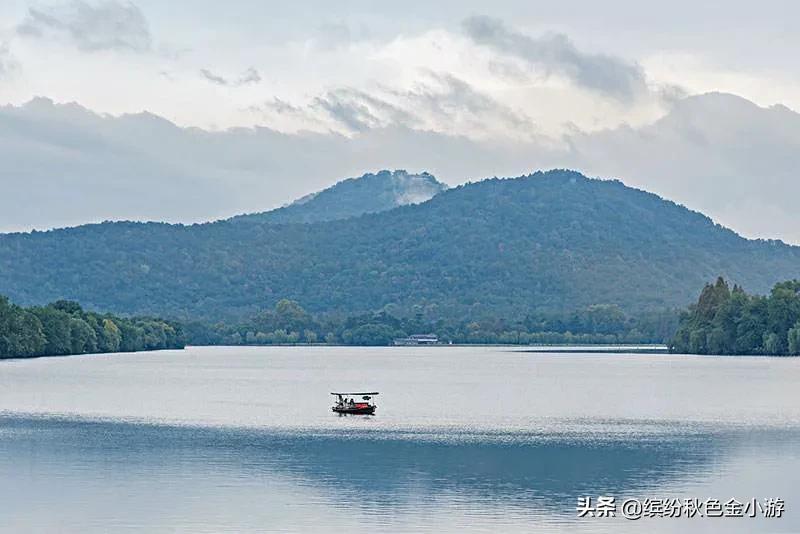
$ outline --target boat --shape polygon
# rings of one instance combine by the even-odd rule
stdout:
[[[360,415],[374,415],[377,406],[374,402],[373,397],[378,395],[378,392],[333,392],[330,394],[336,396],[336,403],[331,407],[332,411],[339,414]],[[355,400],[356,397],[360,397],[360,401]]]

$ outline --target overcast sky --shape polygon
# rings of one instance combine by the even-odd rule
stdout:
[[[604,2],[469,1],[388,3],[345,1],[284,2],[195,0],[191,2],[63,0],[47,2],[5,1],[0,8],[0,138],[4,161],[0,161],[0,231],[42,228],[115,218],[195,221],[273,207],[340,179],[384,168],[427,169],[452,184],[494,175],[516,175],[553,165],[571,166],[590,174],[618,178],[698,209],[745,235],[800,242],[792,199],[798,196],[800,125],[793,110],[800,110],[800,6],[795,2],[608,1]],[[166,119],[179,128],[152,120],[127,121],[114,117],[145,111]],[[691,98],[709,92],[731,93],[743,99]],[[176,207],[175,201],[191,190],[191,205]]]

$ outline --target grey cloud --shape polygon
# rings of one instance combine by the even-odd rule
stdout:
[[[674,104],[681,100],[685,99],[690,96],[689,92],[684,87],[673,84],[666,84],[661,86],[657,89],[657,93],[660,99],[666,103],[670,104]]]
[[[535,37],[511,30],[500,20],[484,16],[475,16],[464,20],[463,26],[468,36],[477,44],[489,47],[501,53],[523,59],[533,67],[542,70],[545,75],[557,75],[565,77],[578,86],[597,92],[623,102],[630,102],[638,96],[647,92],[647,86],[644,71],[639,65],[610,55],[586,53],[578,49],[565,34],[553,34]]]
[[[341,94],[341,92],[333,91],[314,99],[312,106],[322,109],[335,121],[352,131],[360,132],[380,125],[379,119],[361,99]]]
[[[272,100],[265,103],[265,107],[271,109],[279,114],[288,114],[295,115],[300,114],[304,111],[298,106],[296,106],[277,97],[274,97]]]
[[[283,120],[289,120],[297,124],[301,124],[307,128],[310,127],[316,130],[325,129],[328,122],[313,112],[313,106],[305,105],[297,105],[277,97],[272,98],[259,104],[255,104],[242,108],[242,110],[256,115],[267,124],[274,123],[276,118],[280,117]]]
[[[457,116],[463,115],[465,111],[476,123],[491,117],[496,117],[505,123],[517,129],[532,131],[536,128],[532,121],[523,113],[515,111],[487,95],[478,91],[465,81],[448,73],[427,72],[434,84],[422,84],[415,89],[407,93],[407,97],[413,107],[422,107],[442,120],[451,121]]]
[[[243,72],[237,79],[228,79],[207,69],[201,69],[200,74],[208,81],[217,85],[237,87],[250,84],[259,83],[262,79],[258,71],[254,68],[250,67]]]
[[[73,0],[67,3],[43,8],[29,8],[26,18],[16,27],[19,35],[37,38],[55,37],[69,39],[80,50],[90,52],[105,50],[125,50],[137,52],[146,52],[152,49],[152,38],[147,21],[140,9],[134,3],[109,0],[91,4],[81,0]]]
[[[624,126],[591,134],[578,132],[569,138],[572,148],[568,162],[599,175],[618,177],[630,185],[652,191],[710,215],[718,222],[750,237],[780,238],[800,245],[800,228],[797,224],[796,198],[800,197],[800,182],[797,178],[797,169],[800,165],[800,115],[784,107],[762,108],[747,100],[730,94],[711,93],[678,100],[666,116],[652,124],[636,128]]]
[[[512,145],[491,147],[465,138],[397,126],[371,128],[349,137],[333,133],[313,133],[283,134],[267,128],[242,128],[212,132],[194,128],[182,128],[151,114],[118,116],[98,115],[77,105],[60,105],[40,98],[23,106],[0,106],[0,183],[4,184],[0,201],[0,231],[63,226],[107,219],[156,220],[193,222],[270,209],[332,184],[335,180],[382,168],[402,168],[429,169],[438,176],[453,183],[495,174],[519,174],[539,160],[535,148]]]
[[[373,94],[352,88],[337,88],[315,98],[310,106],[311,110],[320,110],[338,125],[351,132],[362,132],[370,129],[397,126],[415,128],[437,126],[453,127],[457,120],[462,127],[467,122],[479,129],[492,119],[518,130],[532,134],[536,127],[527,116],[510,108],[487,95],[478,91],[465,81],[450,74],[425,71],[420,82],[413,89],[402,91],[385,87],[378,88]]]
[[[241,75],[237,81],[237,85],[244,85],[254,83],[259,83],[262,79],[258,71],[254,68],[250,67]]]
[[[225,85],[223,86],[229,85],[229,81],[223,77],[215,74],[207,69],[201,69],[200,74],[207,80],[218,85]]]
[[[312,106],[323,110],[335,121],[352,131],[363,131],[367,129],[392,125],[412,126],[420,122],[417,116],[412,112],[377,96],[371,95],[363,91],[351,88],[339,88],[314,99]]]
[[[796,202],[800,192],[796,171],[800,164],[800,115],[784,107],[763,108],[733,95],[708,94],[679,100],[664,118],[641,128],[624,127],[593,133],[574,131],[561,147],[532,137],[498,142],[494,139],[480,141],[397,124],[365,128],[350,136],[328,133],[283,134],[267,128],[242,128],[218,132],[179,127],[151,114],[117,116],[97,115],[76,105],[58,105],[40,98],[22,107],[0,106],[0,231],[68,225],[113,218],[162,220],[191,222],[268,209],[312,192],[343,178],[382,168],[426,169],[450,185],[491,176],[517,176],[540,168],[569,167],[596,176],[613,177],[687,205],[748,236],[775,237],[800,244]],[[301,107],[275,100],[274,105],[292,114]],[[476,111],[491,105],[478,98],[471,105]],[[355,114],[356,126],[372,120]]]

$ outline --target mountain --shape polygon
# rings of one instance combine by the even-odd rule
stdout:
[[[148,112],[117,116],[98,113],[75,104],[63,104],[41,97],[19,106],[0,106],[0,232],[63,227],[107,220],[149,220],[188,223],[201,222],[278,207],[306,193],[329,187],[331,177],[359,176],[363,169],[402,168],[426,169],[446,184],[455,184],[491,175],[516,176],[535,165],[576,167],[595,176],[615,176],[632,186],[659,194],[701,212],[747,236],[776,237],[800,245],[800,225],[796,224],[796,200],[800,194],[800,114],[782,106],[763,107],[735,95],[711,93],[676,100],[662,117],[650,123],[592,131],[572,130],[558,140],[540,136],[514,138],[513,142],[489,136],[474,138],[420,129],[407,125],[368,128],[350,135],[305,132],[287,133],[264,127],[211,130],[180,126]]]
[[[385,211],[399,206],[423,202],[448,188],[428,173],[410,174],[403,170],[388,171],[384,170],[374,174],[366,174],[358,178],[350,178],[337,183],[333,186],[322,191],[308,195],[287,206],[266,212],[237,216],[230,220],[237,222],[261,222],[284,223],[303,222],[307,223],[349,218],[367,213],[375,213]]]
[[[42,303],[61,298],[76,299],[88,308],[125,313],[152,313],[164,316],[220,319],[248,314],[289,297],[312,312],[362,312],[389,307],[402,311],[420,310],[430,316],[469,317],[517,317],[533,311],[569,311],[600,303],[615,304],[629,312],[687,305],[710,278],[720,275],[754,292],[766,292],[776,281],[800,277],[800,249],[777,241],[747,240],[701,214],[617,181],[591,179],[572,171],[556,170],[510,179],[491,179],[446,190],[425,202],[341,220],[304,224],[244,224],[228,221],[188,226],[159,223],[104,223],[54,231],[0,235],[0,293],[21,304]]]
[[[784,106],[761,107],[746,99],[731,94],[710,93],[688,97],[675,102],[668,114],[653,123],[634,128],[624,126],[591,134],[576,134],[570,140],[574,153],[571,164],[599,175],[621,177],[627,184],[648,190],[690,206],[713,217],[717,221],[749,236],[775,236],[794,243],[800,243],[800,228],[797,224],[795,199],[800,193],[800,184],[796,170],[800,161],[800,115]]]

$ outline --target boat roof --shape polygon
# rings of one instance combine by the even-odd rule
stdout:
[[[376,392],[331,392],[331,395],[377,395],[380,393]]]

